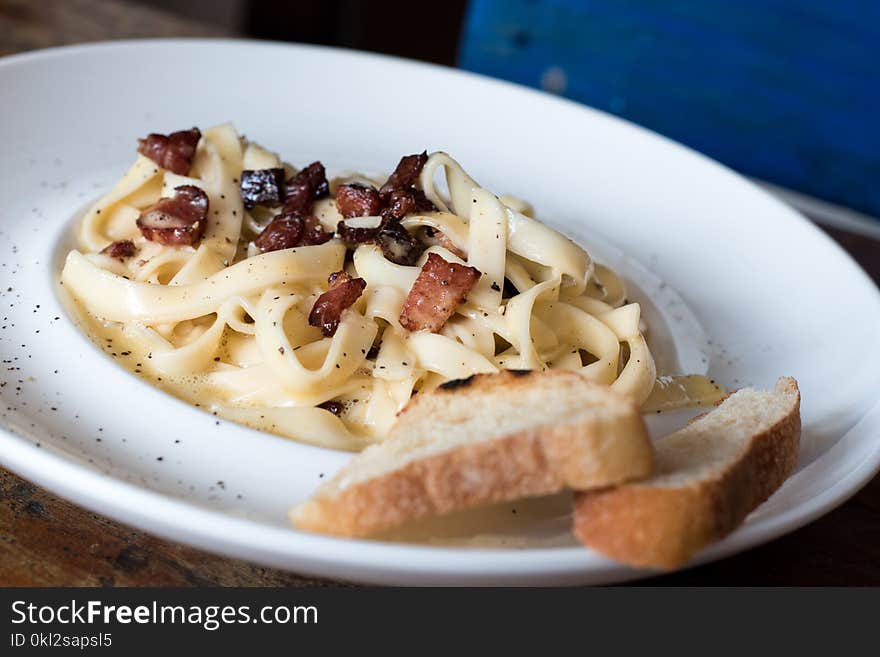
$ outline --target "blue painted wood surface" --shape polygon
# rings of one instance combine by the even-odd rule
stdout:
[[[616,114],[682,142],[742,172],[880,217],[880,0],[727,0],[684,1],[680,0],[470,0],[460,52],[460,67],[552,91]]]

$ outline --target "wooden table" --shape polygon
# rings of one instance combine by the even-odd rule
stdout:
[[[333,584],[325,580],[317,580],[212,555],[189,547],[158,539],[76,506],[0,468],[0,584],[26,586],[296,586]],[[743,554],[691,570],[647,580],[647,584],[678,585],[880,585],[880,477],[876,478],[848,502],[805,528]],[[0,54],[86,40],[147,36],[218,35],[218,30],[161,13],[117,2],[90,0],[55,0],[36,3],[21,0],[0,0]],[[880,241],[829,228],[828,232],[880,283]]]

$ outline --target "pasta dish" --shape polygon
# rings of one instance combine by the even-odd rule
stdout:
[[[147,380],[222,417],[305,442],[339,449],[357,449],[381,440],[411,396],[451,380],[499,370],[571,369],[632,397],[647,412],[717,400],[722,390],[701,376],[658,379],[638,303],[629,302],[623,280],[566,237],[535,219],[526,203],[482,188],[444,151],[405,156],[386,180],[353,173],[328,180],[320,161],[298,170],[275,154],[243,138],[228,123],[203,131],[195,129],[142,138],[137,159],[117,184],[88,210],[77,230],[77,248],[67,255],[61,283],[78,305],[84,328],[103,349]]]

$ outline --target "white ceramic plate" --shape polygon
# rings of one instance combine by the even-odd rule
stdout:
[[[679,292],[660,304],[686,361],[705,350],[710,374],[727,386],[772,385],[778,375],[796,375],[803,390],[803,448],[797,473],[731,537],[698,556],[703,562],[739,551],[801,526],[845,500],[876,472],[880,463],[880,407],[878,403],[880,304],[877,289],[846,255],[810,223],[730,171],[678,145],[602,113],[515,86],[459,72],[382,57],[319,48],[226,41],[179,40],[117,43],[59,49],[9,58],[0,62],[0,199],[0,350],[2,354],[0,460],[8,468],[82,505],[157,534],[219,552],[305,573],[370,582],[436,584],[540,584],[613,582],[642,575],[578,547],[567,536],[543,542],[547,529],[527,519],[506,529],[512,547],[489,549],[340,540],[296,532],[286,525],[285,510],[349,458],[345,454],[309,447],[221,421],[154,389],[121,368],[77,332],[63,310],[54,286],[71,224],[79,212],[122,173],[134,156],[136,136],[231,120],[242,132],[300,164],[321,158],[332,172],[346,167],[387,172],[401,154],[424,148],[448,150],[488,188],[529,198],[543,218],[587,244],[606,244],[607,258],[619,248]],[[708,337],[708,345],[687,343],[696,339],[684,308],[690,308]],[[623,263],[624,273],[649,288],[654,284],[641,268]],[[532,547],[515,549],[516,538],[533,538]]]

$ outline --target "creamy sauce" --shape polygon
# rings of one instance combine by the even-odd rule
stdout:
[[[291,433],[289,424],[279,423],[271,409],[265,409],[260,413],[246,412],[226,405],[221,392],[209,382],[207,374],[195,374],[185,377],[165,376],[154,367],[151,353],[143,349],[143,341],[131,334],[131,329],[122,323],[99,321],[67,294],[62,292],[69,313],[76,318],[77,323],[94,344],[121,365],[150,384],[199,408],[228,420],[240,423],[255,429],[294,439],[301,439],[300,435]],[[725,393],[724,388],[702,375],[660,375],[650,396],[643,406],[644,413],[654,413],[666,410],[710,405],[721,399]],[[663,353],[663,349],[656,350],[651,337],[670,333],[670,327],[655,321],[653,334],[649,334],[648,340],[654,353]],[[364,436],[363,445],[371,442]],[[667,338],[665,347],[672,342]]]
[[[301,428],[284,416],[285,408],[236,407],[227,405],[220,390],[210,383],[209,373],[178,377],[168,376],[155,368],[151,353],[143,348],[143,341],[131,334],[131,329],[122,323],[101,321],[90,314],[62,288],[60,295],[68,312],[76,321],[81,330],[100,349],[122,366],[151,385],[213,415],[262,431],[304,442],[309,442],[341,449],[361,449],[371,442],[366,436],[353,435],[343,444],[334,444],[334,432],[337,428],[320,433],[321,426],[316,427],[312,436],[303,434]]]

